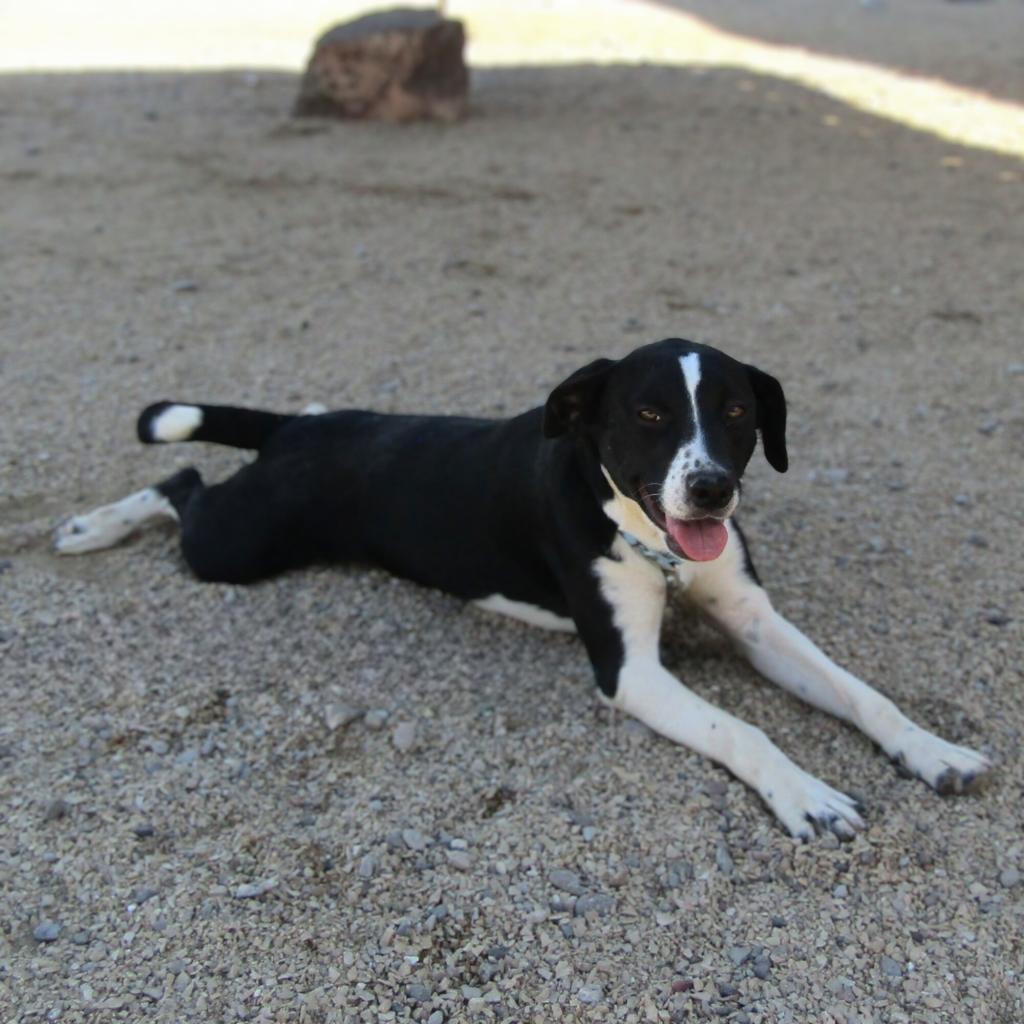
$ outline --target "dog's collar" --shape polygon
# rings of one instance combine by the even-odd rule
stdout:
[[[664,571],[670,573],[683,564],[686,560],[669,552],[659,552],[649,547],[632,534],[620,529],[619,534],[629,545],[641,555]]]

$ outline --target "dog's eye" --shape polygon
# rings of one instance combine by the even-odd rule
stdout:
[[[743,417],[746,412],[746,408],[742,405],[737,403],[733,403],[726,407],[725,414],[727,419],[735,421]]]
[[[638,418],[643,422],[651,424],[656,424],[662,422],[663,418],[660,412],[654,409],[646,407],[638,409],[637,414]]]

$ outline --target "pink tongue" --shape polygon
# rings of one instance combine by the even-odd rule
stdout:
[[[693,520],[679,520],[668,517],[666,523],[669,534],[686,557],[695,561],[707,561],[715,559],[721,555],[728,541],[728,533],[724,523],[713,519]]]

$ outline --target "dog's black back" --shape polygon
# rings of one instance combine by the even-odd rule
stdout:
[[[206,487],[193,471],[159,485],[181,516],[183,555],[201,579],[246,583],[316,562],[358,562],[377,565],[393,573],[471,600],[497,593],[565,616],[567,607],[539,544],[572,471],[570,452],[543,442],[542,409],[535,409],[507,421],[456,417],[391,415],[359,410],[290,417],[268,414],[266,436],[251,432],[247,438],[260,441],[258,459],[223,483]],[[207,440],[214,440],[207,410],[214,409],[227,437],[245,436],[238,423],[250,410],[238,410],[240,420],[233,422],[228,408],[200,406]],[[148,441],[158,441],[159,413],[172,405],[164,402],[142,414],[139,433]],[[550,489],[551,479],[561,479],[560,491]]]

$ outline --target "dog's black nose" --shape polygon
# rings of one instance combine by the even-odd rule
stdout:
[[[700,509],[710,511],[718,511],[725,507],[733,497],[734,485],[725,473],[709,472],[705,471],[694,475],[690,480],[688,485],[689,497],[692,504]]]

